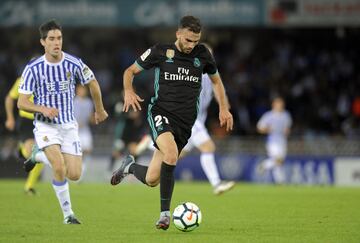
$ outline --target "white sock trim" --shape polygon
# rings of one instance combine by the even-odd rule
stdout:
[[[35,160],[38,162],[44,163],[45,164],[51,167],[52,167],[50,162],[47,157],[44,151],[41,150],[35,154]]]

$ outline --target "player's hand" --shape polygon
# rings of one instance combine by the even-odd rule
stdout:
[[[42,109],[41,113],[46,117],[52,119],[53,119],[58,116],[59,111],[58,110],[58,109],[50,107],[47,107],[43,106]]]
[[[222,128],[225,124],[226,126],[226,131],[229,131],[233,129],[233,117],[229,110],[225,109],[224,110],[220,110],[219,115],[220,125]]]
[[[137,95],[134,91],[130,90],[126,90],[124,93],[124,101],[123,112],[128,112],[130,107],[131,106],[136,113],[139,109],[139,111],[141,110],[141,106],[139,102],[143,102],[144,100]]]
[[[102,122],[107,119],[108,115],[108,113],[104,110],[106,109],[103,109],[99,111],[95,111],[95,116],[94,114],[95,120],[95,124],[98,124]]]
[[[5,123],[5,127],[10,131],[13,131],[15,127],[15,122],[14,118],[8,118]]]

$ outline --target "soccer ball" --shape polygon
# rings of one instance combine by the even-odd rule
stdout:
[[[187,232],[191,231],[198,227],[200,224],[202,220],[202,215],[200,210],[198,206],[195,204],[191,202],[187,202],[179,205],[174,209],[173,216],[173,222],[176,228],[182,231]]]

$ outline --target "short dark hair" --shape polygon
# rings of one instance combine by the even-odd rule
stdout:
[[[197,18],[193,16],[188,15],[190,16],[185,16],[181,18],[179,25],[179,28],[185,28],[195,33],[200,33],[201,31],[201,26],[200,19]]]
[[[62,31],[62,27],[61,26],[55,19],[52,19],[40,25],[39,29],[41,39],[46,39],[47,36],[49,31],[52,30],[58,30]]]

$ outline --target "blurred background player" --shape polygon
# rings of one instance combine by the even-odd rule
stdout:
[[[267,134],[266,151],[267,149],[268,158],[262,162],[259,166],[259,170],[262,174],[266,170],[273,170],[273,174],[275,183],[280,184],[284,183],[286,178],[283,169],[283,165],[287,152],[287,138],[290,132],[290,128],[292,124],[292,120],[291,116],[289,112],[285,110],[285,103],[282,97],[275,97],[272,102],[272,109],[263,114],[257,124],[257,129],[259,133],[263,134]]]
[[[109,171],[112,171],[115,163],[119,159],[123,156],[128,154],[132,154],[136,158],[140,153],[136,152],[137,145],[142,139],[148,131],[147,130],[143,115],[141,112],[130,111],[126,113],[122,111],[123,107],[123,102],[117,102],[114,111],[116,119],[116,123],[114,131],[114,138],[112,154],[110,160],[109,167]],[[152,141],[151,140],[150,136],[148,141]],[[142,152],[143,150],[139,151]]]
[[[19,96],[18,90],[21,79],[20,76],[15,82],[7,95],[5,99],[5,103],[6,117],[5,127],[10,131],[14,131],[16,128],[17,135],[19,138],[19,154],[26,159],[30,157],[32,147],[34,144],[33,126],[34,114],[20,109],[19,112],[17,122],[15,119],[14,112],[14,105]],[[24,186],[24,190],[26,194],[32,195],[36,194],[35,186],[41,174],[43,168],[43,164],[37,164],[34,168],[29,174]],[[29,99],[33,102],[33,96]]]
[[[205,122],[207,117],[207,109],[212,99],[213,95],[212,82],[207,74],[202,74],[202,89],[200,95],[199,109],[197,118],[192,128],[192,132],[187,144],[184,148],[180,156],[181,157],[185,156],[194,146],[201,152],[200,159],[201,166],[204,172],[213,188],[213,192],[217,195],[221,194],[231,189],[235,186],[235,181],[221,181],[217,166],[215,162],[215,151],[216,147],[207,130],[205,126]]]
[[[94,123],[93,115],[94,109],[93,104],[91,100],[88,95],[87,87],[81,85],[77,85],[76,90],[76,95],[74,99],[74,115],[78,123],[79,135],[83,157],[82,173],[79,181],[84,177],[84,173],[89,160],[90,160],[91,154],[93,147],[93,138],[90,126],[91,123]]]

